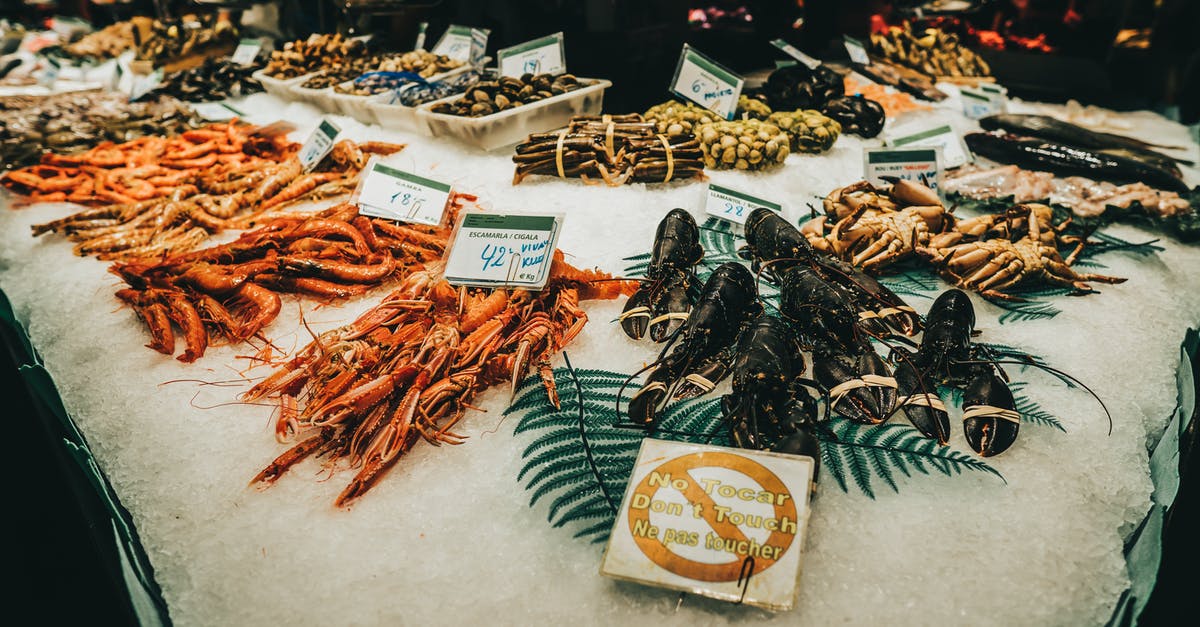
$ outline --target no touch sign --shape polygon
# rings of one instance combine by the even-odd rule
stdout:
[[[643,444],[609,541],[600,572],[605,575],[776,610],[790,609],[795,602],[814,461],[805,457],[647,439]]]

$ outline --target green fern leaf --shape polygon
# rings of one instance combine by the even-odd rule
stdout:
[[[552,479],[547,479],[540,482],[542,476],[530,481],[530,485],[538,485],[529,502],[530,507],[534,506],[542,497],[555,492],[565,487],[587,481],[591,475],[591,469],[584,469],[569,473],[560,475]],[[576,460],[567,460],[573,462]]]
[[[607,540],[613,524],[607,520],[603,520],[590,527],[587,527],[575,533],[572,538],[585,538],[590,536],[603,535],[603,540]]]
[[[1027,383],[1023,382],[1011,382],[1009,387],[1014,396],[1015,409],[1022,415],[1022,422],[1055,428],[1065,434],[1066,430],[1058,418],[1045,410],[1038,404],[1022,393]]]
[[[897,294],[931,299],[930,292],[938,291],[939,285],[935,275],[930,271],[920,268],[913,267],[901,273],[877,277],[881,284]]]
[[[577,503],[596,490],[595,484],[586,483],[562,494],[551,503],[548,520],[553,520],[558,513],[565,507]]]
[[[840,447],[827,445],[821,447],[823,461],[822,468],[826,470],[828,475],[832,475],[840,488],[844,492],[848,492],[848,487],[845,480],[845,472]]]
[[[582,500],[586,493],[574,496],[572,501],[576,505],[564,513],[563,516],[555,520],[554,516],[555,510],[546,518],[556,527],[561,527],[573,522],[594,519],[596,515],[597,510],[604,509],[609,517],[615,515],[602,494],[595,494],[590,498]]]

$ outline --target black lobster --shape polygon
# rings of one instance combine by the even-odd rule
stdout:
[[[658,360],[649,366],[645,384],[629,401],[628,414],[635,424],[654,430],[661,407],[671,400],[692,397],[708,392],[727,375],[739,333],[762,308],[757,299],[755,277],[741,264],[729,262],[719,265],[706,282],[699,299]]]
[[[648,330],[652,339],[657,342],[663,342],[682,325],[691,307],[688,293],[695,278],[693,268],[703,257],[704,252],[699,240],[699,229],[693,217],[685,210],[677,208],[667,213],[658,226],[645,280],[637,291],[629,298],[619,319],[623,330],[631,339],[641,339]]]

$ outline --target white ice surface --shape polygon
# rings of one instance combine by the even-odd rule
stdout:
[[[1175,402],[1174,371],[1184,328],[1200,319],[1200,249],[1167,240],[1157,260],[1109,253],[1104,272],[1130,278],[1091,297],[1054,299],[1064,313],[1049,320],[999,326],[999,310],[976,299],[981,339],[1023,346],[1098,389],[1114,415],[1112,436],[1095,401],[1040,374],[1023,374],[1028,395],[1063,420],[1068,433],[1027,425],[1012,450],[990,461],[1008,481],[977,473],[903,479],[899,495],[884,488],[874,500],[823,482],[813,509],[798,610],[777,615],[688,597],[676,613],[677,594],[608,580],[597,575],[601,550],[547,525],[545,503],[527,508],[528,494],[515,481],[526,439],[512,437],[515,418],[498,425],[507,396],[497,388],[480,397],[487,414],[472,413],[458,428],[471,437],[462,447],[418,447],[348,512],[331,507],[350,475],[322,476],[316,463],[304,462],[266,492],[246,488],[247,480],[284,449],[273,439],[267,407],[227,405],[244,386],[218,387],[169,380],[238,380],[250,347],[216,347],[189,367],[141,347],[147,340],[142,324],[112,296],[117,282],[100,261],[76,258],[61,238],[30,238],[29,225],[64,215],[64,205],[42,205],[16,211],[0,208],[0,286],[8,294],[105,472],[131,513],[177,625],[314,624],[760,624],[1100,624],[1127,584],[1121,544],[1150,505],[1145,444],[1161,430]],[[648,250],[658,219],[675,205],[701,213],[703,183],[610,188],[539,177],[514,188],[508,152],[484,154],[432,139],[392,133],[337,117],[346,134],[354,139],[405,140],[410,147],[388,162],[454,184],[496,210],[564,211],[568,216],[560,245],[580,265],[621,272],[622,257]],[[862,140],[847,136],[826,156],[791,155],[784,168],[760,174],[713,172],[711,180],[784,203],[790,219],[807,212],[805,204],[860,177]],[[569,350],[575,366],[630,371],[652,356],[652,347],[631,342],[613,324],[620,302],[587,304],[592,322]],[[290,299],[267,333],[284,349],[300,345],[299,308],[317,332],[348,321],[379,299],[379,291],[338,308]],[[301,142],[320,117],[313,108],[259,94],[242,104],[263,122],[284,119],[298,123]],[[1181,127],[1151,117],[1143,136],[1187,137]],[[952,101],[923,116],[970,128]],[[1160,235],[1121,225],[1110,232],[1136,242]],[[966,450],[960,431],[951,446]],[[909,299],[922,312],[930,300]]]

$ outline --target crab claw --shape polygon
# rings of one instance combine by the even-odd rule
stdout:
[[[1016,439],[1020,425],[1020,414],[1015,409],[1015,404],[1011,391],[1001,378],[991,373],[983,373],[972,379],[964,390],[963,403],[964,433],[969,444],[980,455],[986,457],[1001,453],[1008,449]]]
[[[907,359],[901,361],[895,369],[894,376],[897,381],[899,393],[903,395],[898,401],[900,406],[910,423],[925,436],[936,440],[943,445],[948,443],[950,429],[949,416],[943,403],[937,394],[936,387],[928,377],[923,378],[912,363]]]
[[[639,340],[645,335],[651,318],[650,301],[650,286],[642,286],[627,300],[622,313],[618,319],[625,334],[632,339]]]

